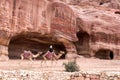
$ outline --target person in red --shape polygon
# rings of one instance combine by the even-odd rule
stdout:
[[[56,57],[56,55],[53,49],[52,45],[50,45],[50,47],[48,51],[43,55],[44,60],[54,60]]]

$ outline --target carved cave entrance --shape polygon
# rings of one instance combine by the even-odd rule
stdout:
[[[76,48],[79,55],[83,55],[85,57],[90,57],[89,52],[89,34],[85,32],[78,32],[77,34],[78,40],[79,41],[75,42]]]
[[[29,35],[19,35],[12,38],[9,44],[8,49],[9,54],[8,55],[9,59],[20,59],[20,54],[25,50],[30,50],[33,54],[37,54],[37,52],[42,51],[43,53],[43,54],[48,50],[50,45],[52,44],[53,46],[54,51],[55,49],[55,53],[57,53],[61,50],[65,51],[65,48],[63,44],[58,42],[52,41],[52,38],[50,37],[44,37],[46,36],[42,37],[38,37],[34,36],[31,37],[30,33]],[[64,55],[60,58],[63,59],[65,58],[65,55]],[[36,59],[42,59],[41,56]]]
[[[113,51],[104,49],[100,49],[102,50],[97,51],[95,55],[95,57],[102,59],[114,59],[114,55]]]

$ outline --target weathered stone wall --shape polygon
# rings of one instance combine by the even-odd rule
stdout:
[[[69,0],[71,1],[66,0],[62,0],[62,2],[58,0],[34,0],[36,1],[28,0],[1,0],[0,3],[0,54],[0,58],[2,61],[4,55],[5,59],[8,59],[9,52],[12,56],[12,53],[16,55],[20,54],[23,50],[22,46],[17,44],[23,44],[22,40],[24,39],[29,42],[29,41],[34,42],[27,45],[27,41],[25,44],[28,46],[24,48],[24,49],[35,50],[36,52],[41,51],[46,51],[49,45],[54,45],[57,50],[57,53],[60,49],[55,45],[59,46],[64,46],[65,48],[66,49],[60,48],[68,53],[65,57],[73,58],[73,56],[71,55],[78,54],[76,53],[85,55],[86,54],[91,57],[91,56],[94,57],[97,52],[102,49],[108,51],[108,50],[113,52],[114,58],[115,59],[119,59],[120,57],[120,45],[119,47],[120,41],[120,32],[119,34],[120,27],[119,8],[119,1],[117,0],[104,0],[106,1],[100,0]],[[40,49],[37,48],[39,47],[28,47],[34,45],[38,43],[39,44],[47,45],[44,50]],[[81,38],[82,33],[86,33],[89,37],[87,37]],[[15,47],[15,46],[19,45],[15,52],[13,51]],[[77,33],[81,33],[78,36]],[[83,42],[80,41],[83,39]],[[79,45],[79,44],[83,44],[84,45]],[[20,48],[20,50],[17,49]]]
[[[75,5],[79,5],[86,6],[87,5],[98,6],[110,8],[116,9],[120,9],[120,1],[118,0],[60,0],[63,1],[69,4]]]
[[[79,54],[86,57],[90,57],[89,53],[90,55],[90,45],[89,47],[90,39],[90,35],[89,37],[88,33],[84,32],[79,32],[78,31],[77,36],[79,40],[75,42],[75,43],[77,50],[78,54]]]
[[[95,56],[96,52],[100,50],[100,49],[113,51],[114,57],[116,60],[117,58],[118,57],[120,52],[115,52],[118,51],[120,49],[119,42],[120,40],[119,35],[120,35],[119,31],[120,29],[118,24],[119,24],[118,18],[116,18],[120,15],[114,13],[117,10],[112,10],[112,9],[110,10],[109,8],[97,7],[96,8],[92,6],[91,7],[85,6],[83,7],[77,6],[78,9],[74,8],[73,10],[78,13],[77,24],[76,24],[79,28],[79,32],[84,33],[86,32],[90,37],[88,38],[88,42],[86,41],[89,45],[90,46],[89,49],[89,55],[91,56]],[[86,51],[88,50],[84,50],[84,54],[86,54]],[[78,53],[81,54],[83,54],[83,52]],[[81,47],[85,47],[80,45],[79,45]],[[87,49],[87,48],[88,47],[84,48]],[[113,28],[114,26],[114,30]],[[82,40],[82,37],[81,38]]]

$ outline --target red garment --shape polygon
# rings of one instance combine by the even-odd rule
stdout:
[[[31,53],[23,53],[24,58],[26,59],[30,57],[31,55]]]
[[[53,59],[55,53],[54,52],[50,52],[48,51],[45,55],[46,58],[49,59]]]

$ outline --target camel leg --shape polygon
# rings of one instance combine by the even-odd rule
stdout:
[[[21,65],[21,63],[24,59],[24,58],[23,54],[20,55],[21,58],[20,62],[17,64]]]
[[[44,66],[45,64],[47,68],[48,65],[46,64],[47,60],[44,60]]]
[[[47,60],[46,56],[45,58],[44,56],[43,59],[42,63],[45,65]]]
[[[55,60],[55,67],[57,64],[57,60]]]
[[[45,66],[46,64],[46,60],[41,60],[41,67]]]
[[[31,68],[32,66],[33,64],[34,66],[33,62],[32,57],[29,57]]]
[[[22,54],[20,56],[22,61],[24,58]]]
[[[43,66],[44,60],[41,60],[41,68]]]
[[[51,65],[50,65],[52,68],[53,64],[53,60],[49,60],[51,61]]]
[[[51,67],[55,65],[54,64],[55,58],[53,58],[49,61],[51,61]]]
[[[33,62],[32,58],[30,56],[29,60]]]
[[[56,67],[57,65],[57,61],[59,61],[55,59],[54,61],[55,65]]]

